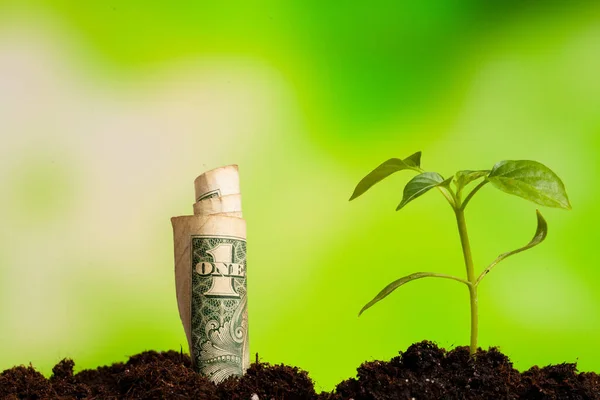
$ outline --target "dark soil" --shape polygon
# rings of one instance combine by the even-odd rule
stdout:
[[[425,340],[413,345],[389,361],[366,362],[358,368],[357,377],[341,382],[332,393],[316,393],[312,381],[306,372],[290,366],[254,363],[242,378],[231,378],[216,386],[193,371],[189,356],[173,351],[161,352],[148,351],[131,357],[128,362],[73,373],[74,362],[68,359],[63,360],[54,367],[52,376],[47,379],[32,367],[18,366],[0,373],[0,399],[115,399],[282,400],[376,400],[480,399],[600,400],[600,375],[593,373],[578,373],[575,364],[563,364],[541,368],[535,366],[522,374],[514,369],[508,358],[494,348],[487,351],[479,350],[475,358],[469,356],[468,347],[459,347],[448,352]]]

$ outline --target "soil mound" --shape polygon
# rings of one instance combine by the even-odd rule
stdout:
[[[600,400],[600,375],[593,373],[578,373],[575,364],[562,364],[540,368],[536,366],[522,373],[514,369],[509,359],[495,348],[485,351],[480,349],[475,357],[470,357],[468,347],[459,347],[447,352],[427,340],[413,345],[389,361],[377,361],[365,362],[358,368],[356,377],[341,382],[332,393],[316,393],[312,381],[306,372],[295,367],[257,362],[252,365],[242,378],[230,378],[217,386],[192,370],[189,356],[173,351],[162,352],[148,351],[131,357],[127,362],[73,373],[74,361],[66,359],[54,366],[52,375],[48,380],[31,366],[18,366],[0,373],[0,399],[61,399],[187,399],[210,400],[408,400],[532,399],[537,400]]]

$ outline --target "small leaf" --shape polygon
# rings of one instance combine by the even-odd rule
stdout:
[[[499,162],[495,165],[487,178],[495,187],[504,192],[524,198],[540,205],[567,209],[571,209],[564,185],[560,178],[551,170],[539,162],[526,160],[522,160],[514,161],[508,160]]]
[[[449,275],[435,273],[429,272],[417,272],[394,281],[388,285],[372,300],[365,305],[359,312],[359,316],[366,310],[372,306],[386,297],[396,289],[404,284],[414,280],[423,278],[428,277],[433,277],[449,279],[455,280],[459,282],[463,283],[469,286],[471,285],[468,281]]]
[[[398,171],[406,169],[412,169],[417,170],[420,166],[421,151],[419,151],[406,158],[403,160],[397,158],[393,158],[386,161],[373,170],[373,171],[363,178],[356,187],[353,194],[349,200],[352,200],[363,194],[375,184],[392,174]]]
[[[389,295],[396,289],[404,284],[414,280],[426,277],[431,276],[431,273],[423,272],[419,272],[404,277],[392,282],[388,285],[373,299],[364,306],[359,312],[359,316],[366,310]]]
[[[491,269],[501,261],[506,258],[510,256],[521,252],[529,249],[541,243],[546,238],[548,229],[547,223],[539,211],[540,210],[536,210],[537,222],[537,227],[534,236],[530,242],[526,245],[522,247],[512,251],[504,253],[498,256],[481,274],[478,278],[476,284],[477,284],[489,273]]]
[[[401,202],[395,210],[398,211],[411,201],[422,195],[431,189],[438,186],[448,186],[453,178],[451,178],[444,180],[442,176],[435,172],[425,172],[416,176],[408,182],[404,189],[403,198]]]
[[[404,159],[404,162],[409,165],[413,167],[420,167],[420,164],[422,152],[420,151],[419,151],[415,153]]]
[[[455,175],[455,183],[458,191],[462,190],[466,186],[473,181],[485,176],[491,171],[489,170],[474,170],[476,171],[468,170],[460,170]]]

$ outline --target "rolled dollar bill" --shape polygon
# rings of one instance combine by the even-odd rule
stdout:
[[[204,199],[193,204],[194,215],[207,215],[227,213],[228,215],[242,217],[241,198],[241,194],[235,194],[223,196],[213,197]]]
[[[241,376],[249,365],[247,304],[246,281],[246,225],[244,219],[219,215],[207,216],[193,216],[172,217],[175,248],[175,268],[177,299],[181,318],[190,346],[190,353],[196,371],[206,376],[216,384],[233,375]]]
[[[239,174],[237,165],[230,165],[223,167],[217,168],[206,172],[196,178],[194,183],[195,189],[196,202],[215,197],[219,197],[236,194],[240,194]]]
[[[217,384],[232,375],[242,375],[249,366],[248,327],[246,280],[246,223],[241,217],[241,196],[238,192],[221,196],[201,196],[201,200],[194,204],[194,215],[171,218],[174,237],[176,292],[179,311],[188,342],[194,369]],[[196,193],[228,193],[239,189],[238,166],[229,166],[210,171],[198,177],[195,182]]]

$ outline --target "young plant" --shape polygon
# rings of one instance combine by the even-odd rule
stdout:
[[[466,280],[458,277],[440,273],[428,272],[417,272],[394,281],[387,286],[360,310],[359,316],[366,310],[383,299],[399,287],[413,280],[429,277],[449,279],[465,284],[469,290],[471,315],[470,353],[474,354],[477,350],[478,330],[478,300],[477,289],[484,277],[502,260],[510,256],[531,248],[541,243],[547,235],[547,223],[537,209],[537,228],[533,239],[523,247],[501,254],[478,275],[475,274],[464,214],[465,209],[475,194],[484,186],[489,183],[501,191],[524,198],[540,205],[566,209],[572,209],[563,183],[554,172],[539,162],[526,160],[510,161],[500,161],[490,170],[461,170],[446,180],[438,172],[426,172],[420,167],[421,151],[403,159],[395,158],[385,161],[360,181],[350,199],[352,200],[363,194],[376,183],[398,171],[411,170],[418,173],[404,188],[403,197],[396,211],[433,188],[437,188],[446,199],[455,213],[467,276]],[[468,185],[480,179],[480,183],[464,196],[463,192]],[[454,189],[450,186],[454,183]]]

